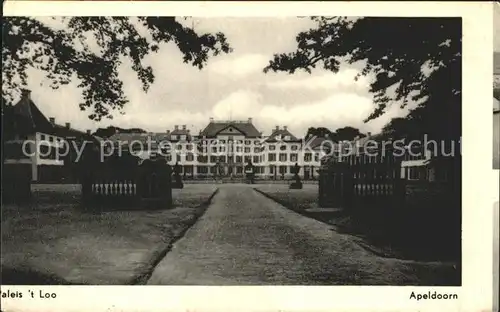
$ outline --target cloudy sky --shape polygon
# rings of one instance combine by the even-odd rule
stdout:
[[[83,130],[113,125],[121,127],[141,127],[147,131],[160,132],[171,129],[176,125],[186,125],[195,133],[205,127],[211,117],[218,119],[245,119],[252,117],[256,126],[267,136],[276,125],[286,125],[296,136],[303,136],[309,126],[324,126],[333,130],[345,126],[359,127],[363,132],[377,133],[391,118],[405,113],[396,105],[385,115],[367,124],[362,122],[373,110],[372,96],[368,91],[370,76],[355,82],[353,78],[358,71],[355,66],[343,65],[337,74],[318,69],[311,74],[297,73],[293,75],[282,73],[262,73],[273,53],[293,51],[295,46],[295,37],[298,32],[309,29],[312,25],[310,20],[297,18],[213,18],[209,19],[195,19],[195,30],[206,32],[223,31],[234,50],[232,54],[213,57],[202,71],[182,62],[180,53],[174,44],[163,44],[159,53],[149,56],[146,62],[152,65],[157,79],[148,92],[144,93],[136,76],[126,64],[120,70],[130,102],[124,109],[124,115],[117,115],[112,121],[104,120],[98,123],[89,120],[78,110],[81,94],[75,83],[54,91],[43,84],[43,74],[31,71],[28,84],[35,102],[48,117],[55,117],[58,123],[70,122],[75,128]]]

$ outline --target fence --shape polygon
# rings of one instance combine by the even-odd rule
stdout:
[[[378,208],[386,210],[397,206],[403,203],[405,196],[405,187],[404,182],[400,177],[401,163],[392,157],[387,157],[384,161],[376,163],[363,163],[355,161],[347,162],[335,162],[331,161],[323,165],[320,170],[319,191],[318,197],[320,207],[332,207],[345,208],[356,210],[369,206],[372,211]]]
[[[82,181],[82,196],[84,205],[92,207],[95,206],[100,207],[104,206],[119,207],[171,208],[172,204],[172,168],[162,160],[146,160],[139,166],[137,159],[128,157],[122,157],[119,159],[110,159],[104,162],[86,162],[84,169]]]

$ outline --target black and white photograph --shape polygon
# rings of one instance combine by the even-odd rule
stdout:
[[[1,253],[2,285],[270,285],[461,286],[462,265],[461,231],[462,219],[462,17],[367,17],[333,16],[244,17],[136,16],[55,17],[13,16],[3,18],[2,67],[2,188]]]

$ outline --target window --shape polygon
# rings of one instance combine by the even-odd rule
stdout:
[[[244,159],[245,164],[246,163],[251,162],[251,156],[245,156]]]
[[[171,135],[171,140],[177,140],[177,135]]]
[[[177,150],[182,150],[182,145],[181,144],[177,144],[176,147]]]
[[[315,153],[314,157],[315,156],[314,158],[316,162],[319,161],[319,153]]]
[[[295,162],[299,161],[298,160],[298,154],[294,153],[293,152],[290,156],[290,161]]]
[[[276,146],[274,145],[269,145],[269,149],[270,151],[274,151],[276,148]]]
[[[245,145],[251,145],[251,141],[249,140],[245,140]]]
[[[416,180],[420,179],[420,172],[418,167],[408,167],[408,179],[411,180]]]
[[[226,161],[226,156],[220,156],[219,159],[219,161],[225,163]]]
[[[236,161],[237,163],[241,163],[242,161],[242,156],[236,156]]]
[[[222,153],[226,151],[225,147],[221,146],[220,148],[219,146],[219,151]]]
[[[170,154],[169,153],[166,157],[167,162],[171,162],[172,160],[172,155]]]
[[[272,162],[276,161],[276,154],[268,154],[268,161]]]
[[[194,147],[190,144],[187,144],[186,147],[187,150],[192,150],[193,148]]]
[[[215,156],[210,156],[210,162],[212,163],[216,163],[217,161],[217,157]]]
[[[243,167],[239,166],[235,169],[237,169],[236,172],[237,170],[237,174],[242,174],[243,172]]]
[[[224,144],[227,142],[224,140],[219,140],[220,144]]]
[[[177,154],[176,157],[177,162],[181,162],[181,155],[179,154]]]
[[[205,155],[198,155],[198,162],[203,163],[207,163],[208,161],[208,157]]]
[[[310,153],[305,153],[304,157],[304,161],[307,162],[311,162],[312,160],[312,154]]]
[[[270,172],[270,174],[274,174],[275,168],[275,166],[269,166]]]
[[[200,166],[198,167],[197,168],[197,173],[202,174],[208,174],[208,167],[206,166]]]
[[[279,156],[279,161],[282,162],[286,162],[287,160],[287,154],[285,153],[280,153]]]
[[[285,151],[287,148],[287,146],[285,145],[281,145],[280,148],[281,151]]]
[[[287,172],[287,166],[279,166],[279,173],[282,174],[286,174]]]
[[[291,148],[292,151],[294,151],[298,150],[298,146],[296,145],[292,145]]]
[[[246,153],[250,153],[250,151],[251,151],[249,147],[245,147],[244,153],[245,152]]]
[[[253,163],[259,163],[259,156],[253,156]]]
[[[186,161],[192,161],[194,160],[194,156],[193,153],[187,153],[186,157]]]
[[[217,147],[212,147],[212,151],[213,153],[217,153]]]
[[[242,147],[238,146],[236,148],[236,152],[241,153],[242,151]]]
[[[254,153],[259,153],[260,152],[260,148],[259,147],[255,147],[254,149]]]
[[[292,138],[288,135],[286,136],[285,136],[284,140],[289,140]]]

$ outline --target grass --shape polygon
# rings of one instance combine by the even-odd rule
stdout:
[[[460,262],[460,235],[450,229],[456,224],[460,225],[459,220],[455,220],[444,213],[438,213],[438,205],[431,205],[428,201],[419,206],[393,214],[384,216],[379,212],[366,210],[361,213],[354,215],[340,209],[319,209],[317,204],[318,190],[316,185],[304,185],[303,190],[289,190],[287,186],[271,185],[254,187],[257,191],[296,212],[334,226],[338,232],[356,236],[359,244],[363,247],[383,257],[422,261],[441,261]]]
[[[215,186],[205,185],[189,185],[182,189],[173,189],[174,209],[162,210],[123,210],[99,212],[89,212],[82,209],[79,204],[80,190],[77,185],[39,185],[33,187],[34,201],[28,206],[2,205],[2,284],[76,284],[115,285],[143,283],[176,239],[180,238],[205,210],[216,191]]]

